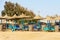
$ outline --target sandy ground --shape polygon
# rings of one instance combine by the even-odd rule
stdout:
[[[60,40],[60,32],[0,32],[0,40]]]

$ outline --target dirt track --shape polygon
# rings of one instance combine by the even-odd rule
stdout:
[[[0,32],[0,40],[60,40],[60,32]]]

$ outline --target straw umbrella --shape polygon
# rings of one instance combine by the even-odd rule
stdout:
[[[22,13],[19,17],[18,15],[18,18],[28,18],[32,16],[26,16],[26,15]]]
[[[52,22],[54,26],[54,22],[55,18],[56,17],[52,16],[50,18],[51,24]]]
[[[2,19],[5,19],[1,16],[0,15],[1,22],[2,24]]]
[[[33,19],[37,20],[41,20],[44,19],[40,16],[38,15],[33,18]]]
[[[56,18],[54,19],[56,23],[56,20],[60,20],[60,16],[57,15],[53,17],[55,17]]]
[[[11,22],[13,23],[10,24],[14,25],[16,25],[16,20],[18,17],[16,14],[11,18],[15,20]],[[12,27],[12,31],[14,31],[16,27],[17,26],[13,26],[15,27]]]
[[[47,24],[47,25],[49,29],[50,30],[54,30],[54,26],[53,28],[50,24],[50,21],[54,20],[55,17],[50,16],[46,16]],[[53,23],[53,25],[54,25],[54,24]]]
[[[60,20],[58,19],[58,15],[56,14],[52,17],[56,17],[54,19],[56,24],[56,20]]]
[[[21,15],[16,18],[21,18],[22,29],[24,30],[24,25],[23,27],[24,23],[24,19],[29,18],[31,18],[31,16],[26,16],[26,15],[22,13]]]
[[[37,23],[38,26],[37,27],[39,31],[41,27],[40,22],[40,20],[43,19],[41,16],[38,15],[36,16],[32,19],[38,20]]]
[[[14,17],[7,16],[7,14],[1,18],[6,19],[6,24],[8,19],[12,19]]]
[[[38,20],[42,19],[42,17],[38,15],[33,18],[34,19]]]
[[[47,15],[45,20],[47,20],[47,25],[50,30],[50,23],[51,17]]]
[[[17,17],[15,13],[13,17],[12,16],[13,19],[18,18],[18,15]]]
[[[15,25],[16,23],[16,18],[18,18],[18,16],[16,16],[16,13],[12,18],[14,19]]]
[[[22,13],[19,17],[18,15],[18,18],[21,18],[22,29],[24,30],[24,25],[23,27],[24,23],[24,19],[28,21],[29,23],[29,20],[33,20],[29,18],[31,18],[31,16],[26,16],[26,15]]]
[[[23,24],[25,18],[27,18],[27,19],[32,17],[30,16],[26,16],[26,15],[22,13],[20,16],[18,16],[19,19],[20,17]]]
[[[55,26],[54,28],[55,25],[53,21],[55,20],[55,17],[53,16],[51,16],[51,21],[52,21],[50,29],[51,31],[55,31]]]

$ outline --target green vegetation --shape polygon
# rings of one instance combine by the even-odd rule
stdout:
[[[15,14],[18,16],[22,14],[23,13],[26,15],[28,15],[32,17],[36,16],[35,15],[32,11],[26,10],[28,9],[23,7],[17,3],[16,4],[9,2],[5,2],[4,9],[5,10],[2,10],[1,14],[2,12],[2,16],[5,16],[7,14],[9,16],[13,16]]]

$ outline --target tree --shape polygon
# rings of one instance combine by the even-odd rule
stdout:
[[[32,11],[28,11],[28,10],[17,3],[16,4],[9,2],[5,2],[4,9],[5,10],[2,10],[1,14],[2,12],[2,16],[6,15],[7,14],[9,16],[13,16],[15,14],[18,16],[22,14],[23,12],[26,16],[27,15],[34,17],[35,15]]]

